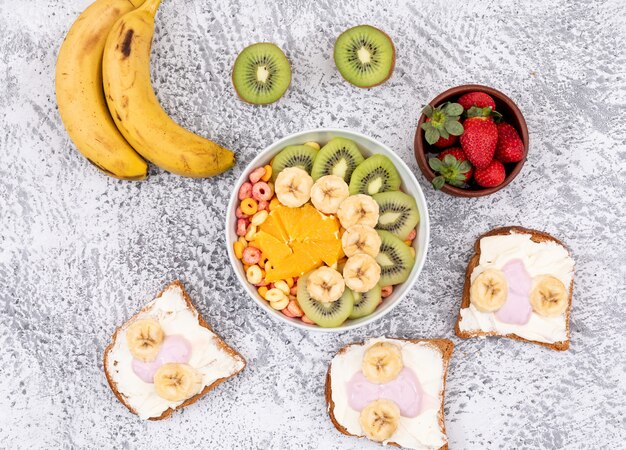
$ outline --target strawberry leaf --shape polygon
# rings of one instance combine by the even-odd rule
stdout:
[[[443,176],[437,176],[432,180],[432,184],[433,186],[436,190],[440,190],[443,186],[445,184],[445,180]]]
[[[453,155],[449,154],[448,154],[444,157],[443,162],[444,164],[448,166],[452,166],[457,163],[457,160]]]
[[[470,171],[471,169],[471,165],[469,161],[467,160],[463,161],[462,161],[459,166],[459,171],[462,173],[466,173]]]
[[[457,121],[459,120],[452,120],[451,118],[446,121],[445,125],[445,129],[448,133],[453,135],[455,136],[459,136],[463,133],[464,129],[462,124]]]
[[[422,114],[423,114],[427,117],[431,117],[433,112],[433,109],[431,105],[426,105],[422,110]]]
[[[439,159],[435,157],[431,157],[428,162],[431,169],[437,172],[441,171],[443,167],[443,163]]]
[[[450,135],[446,129],[444,128],[439,130],[440,136],[445,139],[448,139]]]
[[[438,141],[440,137],[440,134],[438,130],[434,128],[430,128],[426,130],[425,134],[425,138],[428,143],[432,145]]]
[[[459,116],[463,113],[464,109],[463,108],[460,104],[456,103],[449,103],[445,106],[444,111],[447,116]]]

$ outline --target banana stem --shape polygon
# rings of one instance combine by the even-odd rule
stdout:
[[[161,2],[161,0],[147,0],[139,9],[149,13],[151,16],[155,16]]]

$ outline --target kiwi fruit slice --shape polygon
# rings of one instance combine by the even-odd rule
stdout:
[[[382,230],[388,231],[395,235],[404,241],[419,222],[420,218],[416,202],[413,197],[400,191],[392,191],[388,192],[384,192],[373,195],[373,199],[379,204],[379,219],[376,228]]]
[[[258,43],[246,47],[238,56],[233,67],[232,80],[236,91],[242,100],[254,104],[268,104],[277,101],[287,90],[291,81],[291,67],[287,58],[281,49],[272,43]]]
[[[308,318],[315,322],[319,327],[331,328],[340,326],[352,313],[354,301],[353,292],[349,289],[345,289],[343,294],[338,300],[328,303],[318,301],[310,297],[306,287],[308,277],[309,273],[298,279],[297,298],[298,302],[301,308]]]
[[[346,30],[337,38],[334,49],[334,61],[342,77],[355,86],[363,88],[369,88],[383,83],[392,75],[395,64],[395,48],[391,39],[386,33],[374,27],[366,25],[361,25]]]
[[[294,145],[286,147],[274,157],[271,164],[272,170],[272,177],[274,181],[279,173],[286,168],[291,167],[297,167],[301,168],[310,174],[318,152],[315,148],[307,145]]]
[[[415,261],[413,256],[408,246],[399,238],[390,232],[382,230],[377,230],[382,242],[379,253],[375,259],[381,267],[381,277],[379,283],[381,286],[394,285],[402,283],[408,278]]]
[[[351,176],[358,165],[362,163],[364,159],[355,142],[349,139],[341,138],[334,138],[321,148],[314,162],[311,174],[312,178],[315,180],[327,175],[335,175],[343,178],[349,184]]]
[[[349,185],[349,190],[351,195],[360,194],[365,194],[371,196],[380,192],[393,191],[397,191],[401,183],[401,179],[394,165],[386,156],[379,154],[375,154],[364,161],[355,169],[351,177]]]
[[[364,293],[360,293],[352,292],[354,299],[354,304],[352,312],[349,317],[351,319],[357,319],[369,315],[374,312],[382,300],[381,293],[381,287],[378,283],[374,288]]]

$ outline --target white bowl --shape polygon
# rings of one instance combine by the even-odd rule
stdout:
[[[407,165],[388,147],[359,133],[337,129],[318,129],[292,134],[274,143],[259,153],[243,172],[232,191],[228,207],[225,230],[229,259],[239,281],[243,287],[262,309],[278,320],[295,327],[307,330],[325,332],[341,332],[366,325],[385,316],[404,298],[419,276],[425,262],[428,248],[430,228],[427,206],[423,193],[415,177]],[[241,261],[234,255],[233,244],[237,240],[236,229],[236,209],[238,205],[238,188],[247,180],[249,175],[255,168],[268,164],[275,155],[287,146],[301,144],[312,141],[323,145],[335,137],[347,138],[356,142],[365,157],[378,153],[387,156],[394,164],[402,179],[401,190],[415,198],[419,210],[420,218],[417,236],[413,243],[416,251],[416,258],[414,266],[407,281],[394,287],[393,292],[373,314],[362,318],[348,321],[336,328],[325,328],[307,324],[298,319],[289,318],[280,312],[273,309],[258,293],[255,287],[247,282]]]

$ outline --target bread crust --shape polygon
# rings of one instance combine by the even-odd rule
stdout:
[[[172,287],[180,287],[188,307],[198,315],[198,324],[214,333],[218,346],[234,358],[239,360],[244,363],[241,369],[229,376],[218,379],[210,385],[206,386],[202,391],[186,400],[174,409],[169,408],[160,415],[161,416],[148,418],[153,421],[166,419],[171,416],[173,412],[190,405],[194,403],[218,385],[230,378],[235,376],[245,368],[247,363],[243,356],[223,341],[213,330],[196,309],[183,285],[179,280],[175,280],[164,288],[155,298],[159,297],[167,290]],[[127,321],[115,330],[110,343],[105,349],[104,354],[104,370],[107,381],[114,394],[121,403],[133,414],[137,414],[117,388],[117,386],[107,368],[107,364],[108,356],[116,341],[118,333],[141,314],[147,310],[147,305]]]
[[[388,338],[414,343],[426,343],[440,351],[441,350],[444,369],[443,372],[443,383],[440,395],[440,405],[438,417],[439,425],[445,436],[446,433],[444,415],[444,401],[448,368],[449,364],[454,348],[453,342],[447,339],[418,339]],[[334,409],[335,405],[332,399],[332,383],[331,374],[332,360],[326,373],[325,394],[325,398],[330,419],[336,429],[345,435],[361,438],[367,438],[364,436],[359,436],[349,433],[346,428],[339,424],[334,415]],[[347,345],[340,349],[335,356],[342,354],[354,345],[364,345],[366,342],[360,342]],[[400,447],[399,443],[393,442],[389,442],[385,445]],[[448,444],[446,443],[437,450],[448,450]]]
[[[455,327],[455,334],[459,337],[465,339],[483,336],[492,336],[503,337],[520,341],[528,342],[542,346],[557,351],[564,351],[568,349],[570,344],[570,313],[571,313],[574,278],[572,278],[569,289],[569,297],[568,306],[566,312],[566,340],[553,343],[547,343],[523,338],[514,334],[500,334],[494,331],[490,332],[485,332],[478,330],[464,331],[460,330],[461,310],[470,306],[470,297],[471,275],[475,267],[479,264],[480,256],[480,240],[485,237],[499,235],[507,235],[513,232],[520,234],[527,234],[531,235],[531,240],[538,243],[552,241],[564,247],[571,256],[569,248],[561,241],[547,233],[533,229],[529,229],[517,226],[504,227],[496,228],[480,236],[476,241],[474,245],[474,253],[469,262],[466,271],[461,303]]]

